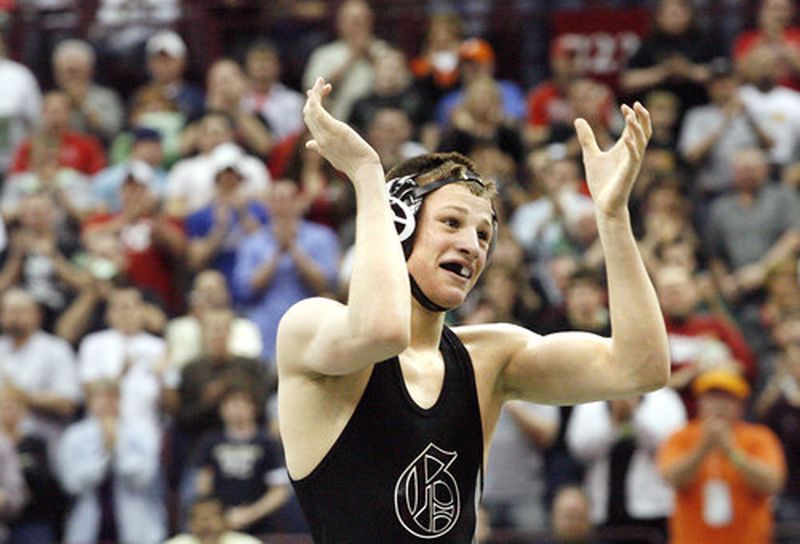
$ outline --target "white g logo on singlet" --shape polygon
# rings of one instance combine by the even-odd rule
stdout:
[[[395,511],[398,519],[404,528],[414,536],[425,539],[433,539],[443,536],[454,526],[460,515],[460,498],[458,486],[455,477],[447,470],[458,456],[458,452],[447,452],[430,443],[408,466],[401,474],[395,486],[394,495]]]

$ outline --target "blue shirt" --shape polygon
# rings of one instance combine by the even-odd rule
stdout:
[[[527,106],[525,95],[521,89],[516,83],[506,80],[497,81],[500,90],[504,112],[507,117],[517,120],[521,120],[525,118]],[[435,108],[435,121],[439,127],[446,127],[450,125],[450,119],[454,109],[461,103],[464,97],[464,90],[461,88],[450,92],[443,96],[437,104]]]
[[[251,287],[251,280],[254,273],[266,263],[270,261],[278,250],[278,245],[272,233],[271,229],[267,226],[247,237],[240,246],[237,256],[233,279],[235,299],[243,302],[246,316],[257,324],[262,334],[263,345],[262,357],[273,365],[275,358],[275,347],[278,324],[284,314],[294,303],[317,294],[310,290],[302,279],[291,256],[287,254],[282,255],[272,280],[264,291],[258,292]],[[335,287],[337,279],[340,253],[338,238],[332,229],[322,225],[302,220],[298,226],[296,244],[300,250],[322,268],[331,288]]]

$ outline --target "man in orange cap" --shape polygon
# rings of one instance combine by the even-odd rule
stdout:
[[[677,544],[707,542],[724,542],[728,544],[767,544],[772,539],[773,519],[771,497],[781,489],[785,480],[786,467],[782,448],[776,436],[765,425],[749,423],[743,420],[745,405],[750,393],[749,385],[744,378],[733,370],[715,369],[700,374],[693,383],[693,389],[698,401],[698,417],[670,437],[659,451],[658,462],[662,475],[676,490],[675,510],[670,521],[670,543]]]

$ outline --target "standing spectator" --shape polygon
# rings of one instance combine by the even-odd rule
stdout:
[[[228,528],[257,536],[277,532],[280,528],[274,516],[290,497],[289,479],[284,464],[282,451],[276,439],[259,428],[257,417],[259,399],[248,385],[234,383],[227,388],[220,401],[219,411],[223,424],[223,430],[209,436],[201,446],[198,463],[200,467],[197,482],[198,495],[211,495],[220,500],[225,508],[225,516]]]
[[[70,130],[70,122],[73,112],[72,101],[66,93],[59,91],[50,91],[43,97],[41,123],[30,137],[24,140],[17,149],[11,164],[11,172],[17,173],[30,170],[33,163],[34,149],[38,146],[57,148],[57,165],[73,169],[87,175],[95,174],[107,164],[102,145],[94,136]]]
[[[144,331],[144,305],[139,291],[131,287],[113,289],[109,296],[106,311],[106,330],[88,334],[81,342],[78,353],[80,379],[85,384],[101,380],[115,381],[119,386],[120,416],[127,420],[142,418],[156,426],[159,420],[163,371],[166,360],[166,345],[164,340]]]
[[[3,83],[0,104],[0,162],[0,175],[4,176],[10,164],[12,156],[16,148],[32,131],[38,124],[41,107],[41,94],[38,83],[34,75],[27,67],[8,58],[6,48],[5,39],[0,35],[0,79]]]
[[[418,56],[412,59],[410,66],[413,74],[420,87],[425,93],[429,103],[434,104],[447,92],[454,89],[459,84],[459,48],[463,39],[463,23],[458,13],[453,10],[430,14],[423,49]]]
[[[567,443],[574,456],[583,462],[586,468],[585,486],[592,502],[592,520],[594,524],[611,529],[641,530],[643,536],[662,538],[666,536],[666,520],[671,513],[674,497],[669,485],[664,482],[655,465],[655,454],[662,442],[672,433],[686,424],[686,414],[679,396],[668,387],[647,395],[579,405],[575,407],[567,431]],[[645,538],[636,542],[653,542]]]
[[[543,530],[547,525],[545,457],[545,452],[555,439],[558,428],[558,407],[538,405],[517,401],[507,403],[500,415],[493,437],[488,461],[482,501],[493,529],[511,529],[529,531]]]
[[[259,115],[265,120],[276,143],[304,130],[302,114],[304,99],[302,94],[288,87],[281,81],[282,67],[279,49],[274,43],[266,41],[257,41],[248,48],[246,53],[244,67],[250,85],[245,96],[245,108],[251,112]]]
[[[298,188],[293,182],[279,181],[271,186],[266,200],[271,222],[245,239],[240,247],[234,272],[234,287],[237,300],[243,301],[248,317],[258,325],[261,331],[263,343],[262,357],[267,361],[270,368],[274,368],[276,335],[279,321],[287,309],[297,301],[311,296],[335,292],[339,265],[339,244],[335,233],[328,227],[302,220],[302,209],[297,198]]]
[[[374,37],[373,30],[374,15],[368,3],[363,0],[346,0],[339,7],[336,14],[336,23],[337,39],[314,50],[308,60],[303,77],[303,88],[311,88],[317,77],[322,77],[333,85],[334,91],[328,98],[331,113],[338,119],[348,119],[353,103],[359,98],[369,93],[374,83],[374,72],[372,59],[386,48],[386,44]]]
[[[93,80],[96,56],[88,42],[76,39],[61,41],[54,50],[52,64],[57,87],[69,97],[72,103],[72,115],[69,123],[73,130],[93,135],[108,145],[122,126],[124,118],[124,111],[121,99],[113,89],[96,84]]]
[[[216,112],[207,112],[197,124],[197,140],[198,154],[179,161],[173,166],[167,177],[165,209],[172,216],[183,217],[208,205],[213,200],[215,172],[213,168],[214,161],[227,161],[238,160],[237,166],[245,177],[243,193],[250,197],[259,197],[267,187],[271,179],[264,163],[256,157],[245,153],[234,141],[234,123],[227,114]]]
[[[214,175],[214,195],[211,203],[189,215],[185,222],[188,239],[188,266],[193,272],[205,268],[213,268],[223,273],[230,288],[232,284],[237,250],[246,236],[264,226],[268,220],[267,211],[252,193],[248,194],[245,175],[242,166],[244,156],[237,153],[223,153],[226,147],[220,147],[212,154],[210,166]]]
[[[225,518],[223,504],[217,498],[205,496],[197,498],[193,503],[191,507],[188,524],[188,532],[176,536],[168,540],[165,544],[262,544],[261,540],[246,534],[233,531],[228,528]]]
[[[81,397],[74,352],[66,342],[41,330],[41,311],[31,294],[21,289],[13,288],[2,293],[0,319],[4,333],[0,338],[0,385],[9,390],[26,406],[31,416],[29,420],[36,435],[47,440],[50,453],[53,453],[53,445],[64,425],[74,414]]]
[[[168,351],[168,367],[170,371],[181,369],[185,364],[201,355],[203,351],[203,338],[201,326],[205,313],[216,311],[231,311],[231,299],[229,289],[224,276],[217,270],[207,269],[200,272],[195,276],[189,296],[190,313],[167,322],[165,333]],[[260,356],[262,349],[261,335],[256,324],[246,318],[233,316],[228,339],[228,351],[233,356],[248,358],[256,358]]]
[[[668,438],[659,451],[658,464],[660,471],[676,492],[675,510],[670,520],[670,541],[674,544],[695,544],[701,542],[724,542],[728,544],[766,544],[772,541],[773,526],[772,497],[783,488],[786,470],[782,448],[776,436],[764,425],[745,422],[742,418],[750,390],[746,381],[736,373],[728,370],[715,370],[703,373],[694,383],[693,390],[698,399],[699,416]]]
[[[68,544],[85,544],[89,542],[128,542],[140,544],[155,544],[163,542],[166,535],[166,519],[158,487],[161,440],[157,427],[142,418],[124,419],[119,411],[119,391],[114,381],[101,380],[87,385],[87,417],[69,426],[61,439],[58,452],[58,471],[65,490],[76,499],[69,512],[65,526],[64,542]]]
[[[4,434],[0,432],[0,542],[10,544],[14,541],[6,540],[9,534],[8,521],[21,511],[27,498],[25,484],[19,458],[12,444]]]
[[[722,53],[717,41],[700,29],[691,0],[659,0],[654,16],[651,30],[641,43],[639,48],[629,60],[626,69],[620,74],[620,87],[622,92],[640,98],[649,90],[656,88],[670,91],[680,99],[682,114],[689,108],[706,102],[705,84],[709,76],[708,63]]]
[[[767,46],[776,53],[779,66],[778,84],[800,91],[800,28],[795,23],[796,6],[794,0],[761,0],[757,14],[757,27],[743,32],[736,37],[733,47],[733,55],[735,60],[740,61],[746,57],[752,49],[762,46]]]
[[[51,466],[45,441],[31,432],[31,427],[25,423],[29,413],[24,404],[9,390],[0,390],[0,438],[4,435],[10,440],[20,461],[27,490],[27,498],[24,507],[11,523],[11,535],[9,541],[14,544],[38,544],[56,542],[65,509],[65,496]],[[9,460],[0,460],[0,466],[7,464]]]
[[[150,77],[148,83],[134,94],[133,101],[135,102],[138,93],[152,85],[161,89],[165,96],[176,104],[179,111],[188,119],[195,119],[203,112],[205,100],[203,91],[195,85],[186,81],[184,76],[187,68],[187,47],[180,35],[173,31],[164,30],[150,37],[146,43],[147,67]]]

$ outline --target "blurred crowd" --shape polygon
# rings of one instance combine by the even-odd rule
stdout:
[[[428,151],[460,151],[499,186],[500,231],[492,263],[464,306],[448,315],[450,325],[504,321],[544,334],[568,330],[610,334],[603,257],[572,121],[581,116],[590,123],[601,146],[612,144],[624,124],[618,106],[639,99],[650,111],[654,131],[630,204],[635,233],[664,313],[673,360],[670,387],[640,397],[567,407],[512,403],[504,410],[492,441],[484,487],[480,530],[483,542],[770,542],[776,523],[800,522],[800,29],[794,0],[761,0],[753,9],[753,24],[727,41],[700,27],[691,0],[659,0],[648,5],[650,22],[613,82],[592,76],[584,43],[569,33],[550,37],[546,76],[533,84],[497,76],[497,45],[468,31],[463,8],[431,10],[422,42],[412,51],[383,39],[370,4],[362,0],[336,2],[329,39],[309,52],[299,86],[284,79],[281,65],[294,44],[267,35],[235,36],[243,54],[212,59],[201,82],[187,76],[193,50],[177,29],[180,1],[99,2],[95,24],[85,36],[69,30],[70,0],[51,1],[42,13],[15,8],[38,20],[24,37],[20,52],[0,43],[0,406],[0,543],[176,542],[258,542],[273,534],[306,532],[284,468],[275,409],[275,339],[279,318],[293,303],[310,295],[346,299],[354,234],[354,196],[350,183],[306,146],[302,92],[320,75],[334,85],[326,107],[356,128],[378,152],[385,168]]]

